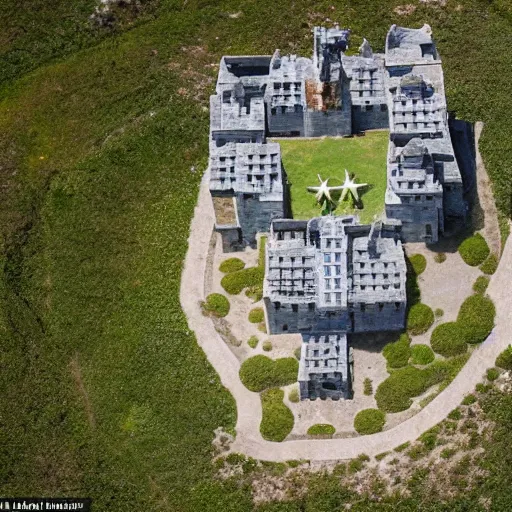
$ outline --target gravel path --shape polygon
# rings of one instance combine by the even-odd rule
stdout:
[[[262,411],[258,393],[249,392],[239,379],[238,373],[240,365],[239,361],[217,333],[210,318],[202,315],[199,301],[204,299],[204,279],[208,249],[214,221],[213,209],[208,189],[208,172],[202,181],[199,197],[191,227],[188,250],[183,271],[180,300],[190,326],[210,362],[218,373],[224,386],[231,392],[237,403],[238,415],[236,429],[238,434],[231,450],[262,460],[283,461],[294,459],[304,459],[315,461],[346,459],[353,458],[362,453],[372,455],[391,450],[402,443],[415,440],[421,433],[443,420],[450,411],[459,405],[465,395],[472,392],[476,384],[481,381],[486,369],[493,366],[496,356],[509,344],[512,337],[512,297],[508,290],[507,281],[512,272],[512,241],[506,244],[498,270],[491,280],[488,291],[497,306],[496,327],[487,340],[474,351],[469,361],[450,385],[438,396],[416,415],[391,429],[374,435],[343,439],[311,440],[295,440],[276,443],[263,440],[259,432]]]

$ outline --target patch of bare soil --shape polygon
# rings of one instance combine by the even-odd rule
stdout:
[[[82,399],[87,416],[90,427],[94,429],[96,425],[95,422],[95,417],[93,412],[92,405],[83,381],[77,353],[70,362],[70,369],[77,388],[79,392]]]

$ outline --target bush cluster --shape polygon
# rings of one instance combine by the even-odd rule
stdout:
[[[229,312],[230,308],[230,304],[228,299],[224,295],[216,293],[211,293],[213,294],[208,295],[205,302],[203,302],[202,306],[205,311],[210,313],[215,316],[220,317],[225,317]]]
[[[406,279],[406,288],[407,304],[410,306],[420,302],[421,296],[420,289],[418,283],[417,275],[410,260],[406,256],[406,264],[407,268]]]
[[[504,351],[500,353],[496,360],[495,364],[496,366],[505,370],[512,370],[512,345],[509,345]]]
[[[431,348],[437,353],[445,357],[450,357],[461,354],[467,351],[467,345],[465,339],[463,330],[457,322],[447,322],[437,326],[432,333],[431,338]]]
[[[488,337],[494,326],[495,308],[493,302],[487,297],[480,295],[474,295],[467,298],[462,304],[457,317],[457,322],[461,327],[464,333],[464,338],[467,343],[474,344],[481,343]]]
[[[386,420],[385,415],[381,410],[375,409],[364,409],[366,410],[359,411],[355,417],[354,422],[354,427],[357,432],[362,435],[367,435],[375,433],[382,431],[384,425]]]
[[[419,274],[423,273],[426,268],[427,262],[425,257],[421,254],[414,254],[409,257],[409,260],[416,275],[421,275]]]
[[[240,367],[239,375],[242,382],[249,390],[257,392],[262,391],[269,388],[282,386],[294,383],[297,379],[298,365],[298,361],[294,358],[281,358],[273,360],[263,355],[256,355],[245,360]]]
[[[257,347],[259,340],[257,336],[254,335],[249,338],[248,342],[247,342],[250,348],[254,349]]]
[[[261,285],[264,277],[264,269],[261,267],[251,267],[226,274],[221,280],[221,285],[226,292],[233,295],[238,295],[243,289]]]
[[[231,258],[229,258],[225,260],[220,264],[219,269],[221,272],[226,273],[231,273],[242,269],[245,267],[245,263],[240,259],[235,257]]]
[[[389,343],[383,348],[383,354],[387,361],[389,367],[394,369],[403,367],[407,365],[411,354],[410,345],[410,337],[404,332],[397,341]]]
[[[477,266],[484,262],[489,255],[490,250],[484,238],[478,233],[463,241],[458,248],[460,254],[465,263],[471,266]]]
[[[289,391],[288,396],[288,400],[293,403],[297,403],[300,401],[300,397],[298,388],[295,386]]]
[[[293,428],[294,422],[294,417],[290,409],[283,403],[284,393],[281,389],[269,389],[261,394],[262,412],[262,420],[260,426],[260,432],[263,438],[270,441],[281,442],[286,438]]]
[[[489,282],[489,278],[485,276],[479,276],[476,280],[472,287],[474,292],[480,294],[484,294],[488,286]]]
[[[499,377],[500,373],[498,369],[496,368],[489,368],[486,373],[486,376],[489,381],[494,381]]]
[[[428,345],[423,344],[411,345],[411,364],[420,365],[426,365],[432,362],[435,358],[434,354],[432,350]]]
[[[490,254],[486,260],[481,264],[479,268],[485,274],[490,275],[494,274],[497,269],[498,265],[498,259],[496,255],[494,254]]]
[[[262,345],[262,350],[268,352],[272,350],[273,346],[270,340],[265,340]]]
[[[248,318],[250,323],[259,323],[263,321],[264,319],[264,312],[262,308],[253,308],[249,313]]]
[[[333,435],[336,431],[335,427],[329,424],[315,424],[308,428],[307,433],[309,435]]]
[[[407,330],[413,335],[418,335],[427,331],[434,322],[434,314],[431,308],[425,304],[421,303],[413,304],[409,310],[407,318]]]
[[[445,253],[443,252],[439,252],[441,253],[437,253],[434,257],[434,260],[438,263],[443,263],[447,258]]]

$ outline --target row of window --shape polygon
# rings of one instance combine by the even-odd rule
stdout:
[[[300,90],[301,88],[301,82],[283,82],[285,83],[274,82],[273,87],[274,91],[279,91],[277,90],[283,89],[286,91],[291,90],[291,85],[293,84],[295,88],[295,90]]]
[[[334,269],[335,276],[336,275],[341,275],[341,267],[340,265],[328,266],[330,265],[325,265],[324,268],[324,275],[325,277],[329,277],[331,276],[333,271],[332,269]]]
[[[326,290],[330,290],[331,288],[331,283],[332,285],[333,289],[337,289],[341,287],[341,280],[340,278],[336,278],[332,279],[326,278],[328,279],[324,279],[324,286]]]
[[[302,105],[298,104],[293,105],[293,110],[289,107],[286,106],[276,107],[271,108],[271,115],[273,116],[277,114],[278,112],[278,108],[280,109],[279,111],[281,114],[285,114],[288,112],[302,113],[303,109]]]
[[[337,262],[341,262],[341,258],[342,254],[339,252],[337,253],[324,253],[324,263],[331,263],[332,261]],[[334,261],[332,258],[334,255]]]

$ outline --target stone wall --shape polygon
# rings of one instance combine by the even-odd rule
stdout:
[[[335,136],[343,136],[352,134],[351,110],[330,110],[324,111],[308,110],[305,112],[304,131],[306,137]]]
[[[353,325],[353,332],[357,333],[366,332],[391,331],[396,331],[403,330],[405,323],[406,304],[403,302],[395,303],[370,304],[358,305],[354,305],[350,314],[350,318]]]
[[[272,109],[268,103],[267,105],[267,113],[268,131],[270,135],[287,134],[295,136],[304,136],[304,113],[301,108],[299,112],[287,112],[283,113],[281,107],[279,107]]]
[[[401,238],[403,242],[423,242],[428,241],[434,243],[438,241],[439,232],[444,230],[443,219],[439,212],[442,211],[441,198],[437,198],[431,201],[415,201],[414,196],[410,196],[414,204],[409,203],[395,204],[386,204],[386,217],[402,221]],[[430,240],[427,239],[430,233]]]
[[[386,104],[369,105],[365,106],[357,105],[352,105],[352,129],[353,133],[358,133],[366,130],[377,129],[385,129],[389,127],[389,120],[387,106]]]

